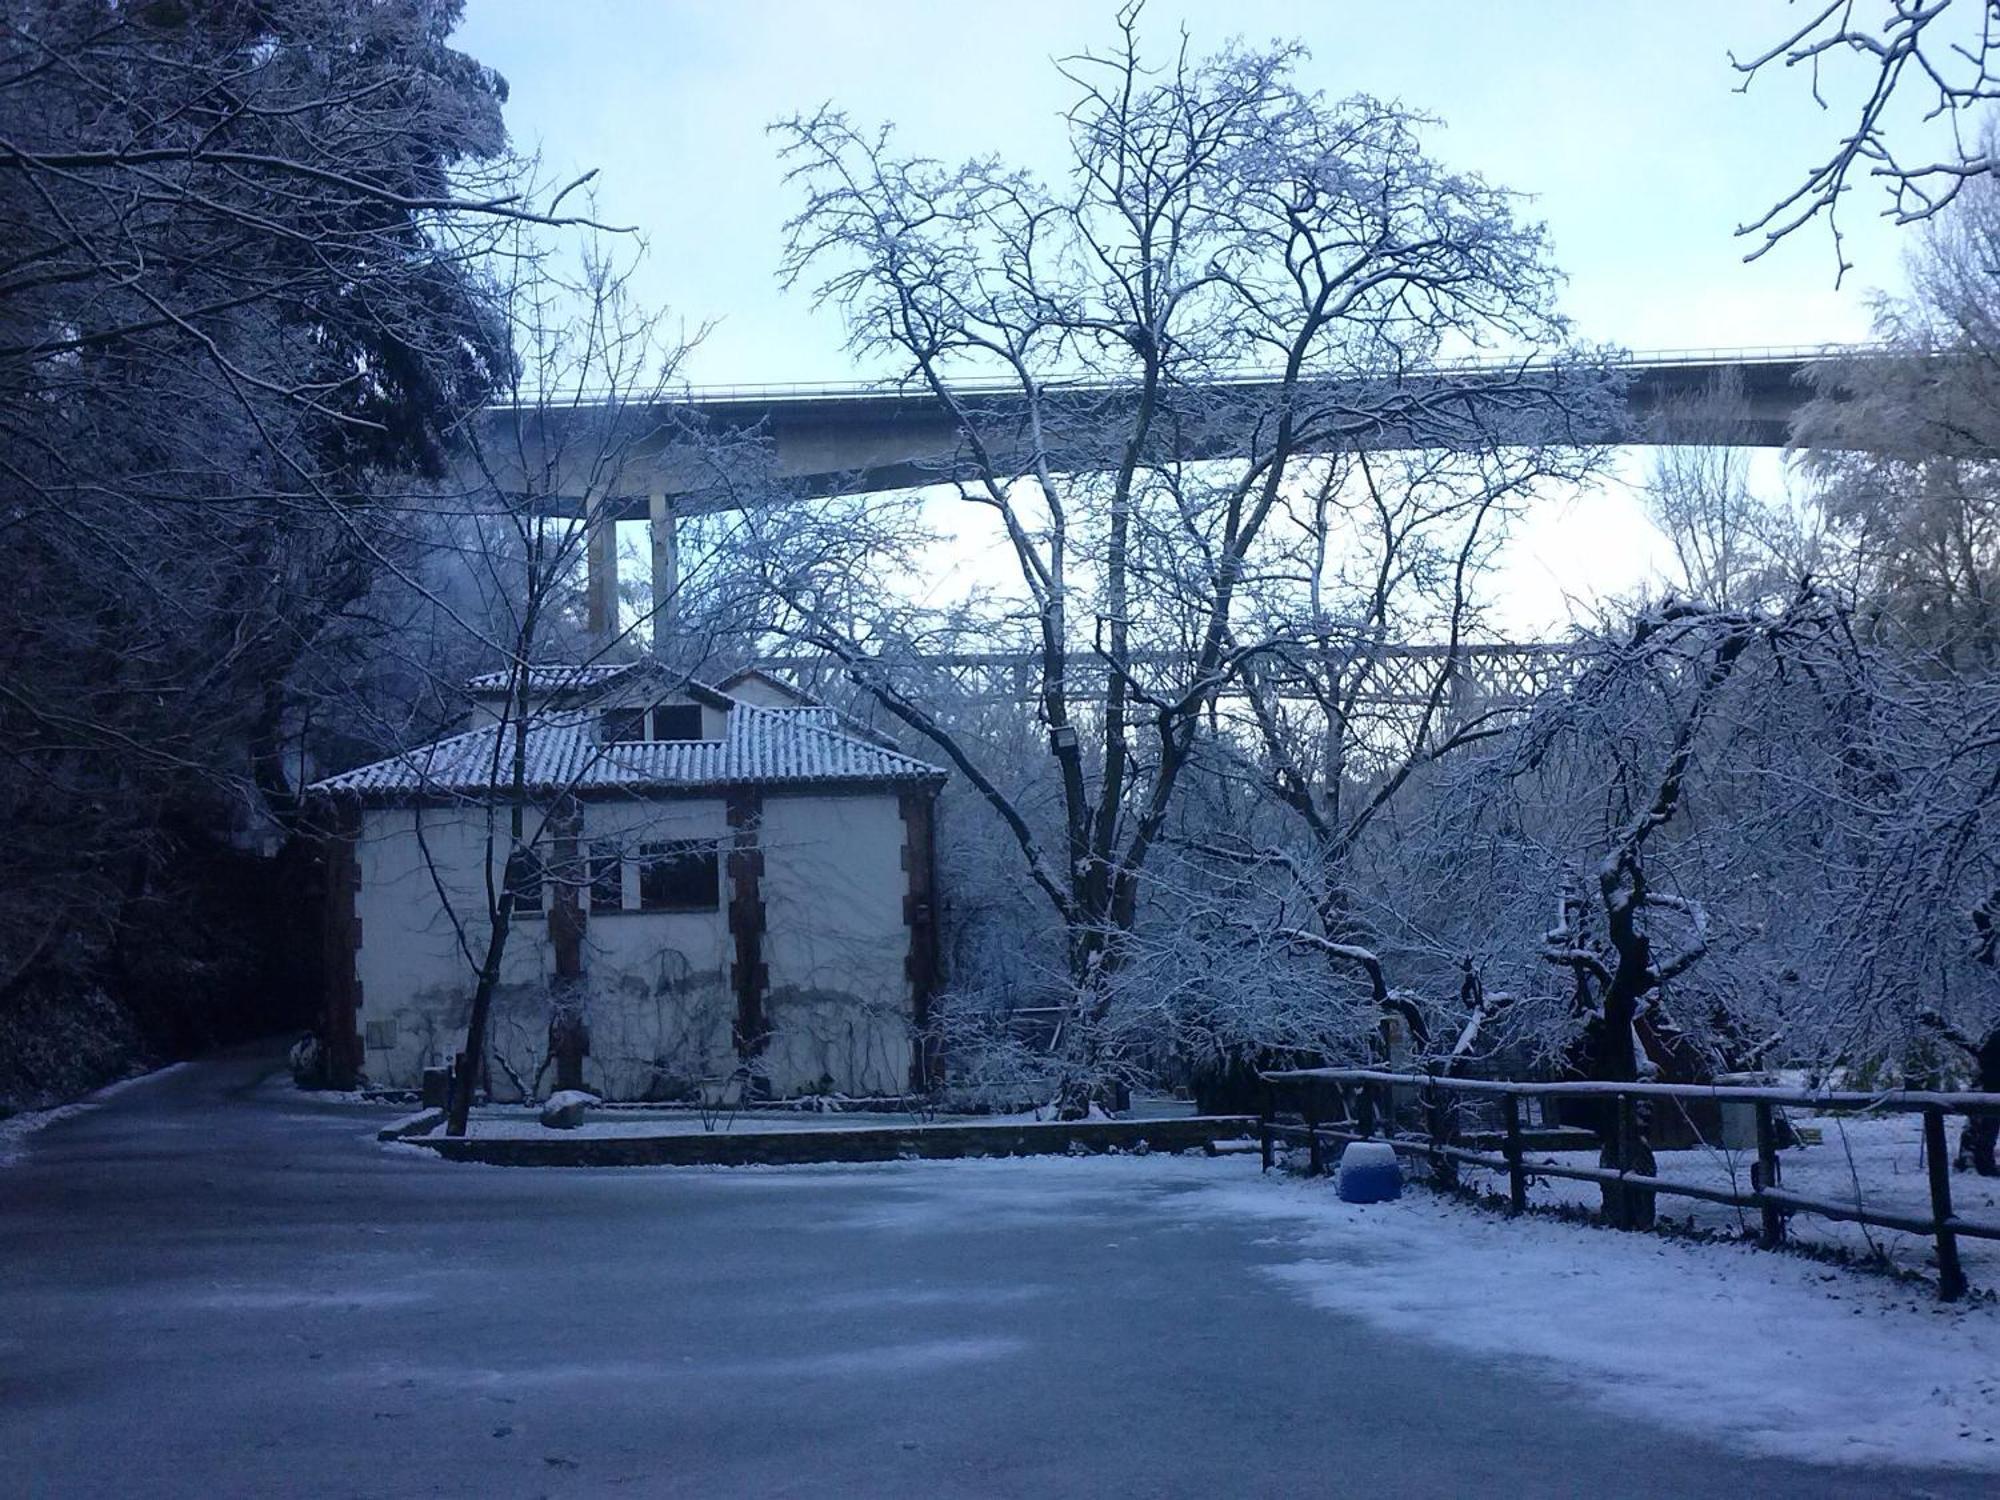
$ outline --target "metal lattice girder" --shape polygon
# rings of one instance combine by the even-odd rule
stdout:
[[[1459,646],[1445,706],[1454,714],[1524,705],[1573,674],[1580,659],[1575,649],[1561,643],[1490,643]],[[961,700],[970,703],[1033,702],[1041,692],[1041,658],[1033,652],[919,653],[872,665],[886,678],[907,684],[920,677],[946,677]],[[1424,644],[1365,647],[1365,672],[1354,698],[1358,707],[1398,709],[1420,708],[1429,702],[1447,647]],[[1313,651],[1325,671],[1287,670],[1282,660],[1260,669],[1260,676],[1281,699],[1316,702],[1323,683],[1353,670],[1363,654],[1329,657],[1316,646]],[[843,678],[849,671],[839,658],[824,653],[760,657],[761,668],[788,673],[809,690]],[[1066,679],[1070,701],[1102,700],[1110,679],[1109,662],[1094,653],[1078,652],[1067,662]],[[1185,653],[1141,649],[1127,654],[1124,670],[1136,676],[1167,678],[1190,665]],[[1223,697],[1240,696],[1241,689],[1225,688]]]

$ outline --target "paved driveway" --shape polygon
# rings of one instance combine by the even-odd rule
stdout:
[[[276,1065],[267,1055],[239,1055],[162,1075],[41,1133],[0,1180],[0,1493],[39,1496],[237,1495],[1204,1496],[1981,1494],[1984,1483],[1755,1462],[1598,1413],[1554,1382],[1386,1337],[1301,1304],[1253,1272],[1267,1230],[1176,1211],[1174,1198],[1223,1173],[1254,1174],[1254,1158],[1159,1170],[1117,1160],[728,1171],[531,1171],[449,1165],[371,1141],[383,1115],[259,1086]]]

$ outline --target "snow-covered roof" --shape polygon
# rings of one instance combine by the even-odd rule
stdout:
[[[635,662],[602,662],[582,665],[551,663],[531,664],[524,669],[527,690],[531,694],[538,695],[564,691],[581,691],[600,687],[630,671],[641,663]],[[465,689],[476,696],[509,692],[513,683],[513,673],[504,669],[477,675],[467,680]]]
[[[531,722],[527,734],[527,786],[534,793],[610,791],[646,792],[726,787],[854,783],[921,784],[944,780],[944,770],[839,730],[833,710],[770,710],[739,703],[729,709],[724,737],[716,741],[645,741],[600,743],[595,714],[567,712]],[[511,744],[496,743],[512,726],[488,725],[319,781],[308,788],[312,794],[394,798],[418,794],[479,795],[506,787]]]

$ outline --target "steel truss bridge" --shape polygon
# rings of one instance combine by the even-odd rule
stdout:
[[[1399,644],[1348,649],[1312,644],[1268,658],[1258,673],[1279,697],[1297,702],[1313,699],[1315,688],[1297,662],[1316,662],[1330,674],[1347,674],[1359,660],[1366,663],[1356,703],[1377,710],[1411,710],[1429,703],[1437,675],[1451,653],[1445,646]],[[1461,722],[1472,712],[1522,707],[1575,674],[1580,657],[1576,648],[1562,643],[1473,643],[1459,646],[1442,705],[1448,717]],[[918,675],[944,679],[961,702],[968,704],[1032,703],[1039,697],[1040,656],[1024,652],[926,653],[898,661],[878,660],[864,667],[908,684]],[[807,692],[818,692],[848,677],[847,667],[834,655],[809,653],[760,656],[759,667],[787,674]],[[1083,650],[1070,656],[1066,672],[1072,699],[1102,699],[1111,673],[1104,657]],[[1169,675],[1190,660],[1185,654],[1148,648],[1127,653],[1127,671]]]

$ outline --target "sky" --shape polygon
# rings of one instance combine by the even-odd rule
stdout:
[[[1201,51],[1239,34],[1250,42],[1297,36],[1312,52],[1301,79],[1333,96],[1367,91],[1439,117],[1427,143],[1441,158],[1531,196],[1569,281],[1562,302],[1582,338],[1647,350],[1813,345],[1866,338],[1871,290],[1896,285],[1907,234],[1879,222],[1875,198],[1858,193],[1842,220],[1855,270],[1837,287],[1835,250],[1823,229],[1808,228],[1753,265],[1734,230],[1788,188],[1827,145],[1843,117],[1816,109],[1802,75],[1764,75],[1742,94],[1728,57],[1767,47],[1795,11],[1778,0],[1291,0],[1234,0],[1228,7],[1153,0],[1145,29],[1165,47],[1184,24]],[[948,160],[992,152],[1045,172],[1060,166],[1067,88],[1050,59],[1111,40],[1111,4],[1084,0],[733,0],[470,0],[454,43],[508,78],[508,118],[517,146],[540,151],[552,176],[595,168],[598,209],[605,221],[639,226],[649,246],[635,286],[648,305],[669,307],[686,326],[712,325],[688,373],[697,383],[815,382],[856,377],[837,317],[776,283],[784,220],[795,206],[766,127],[831,101],[864,122],[893,121],[905,145]],[[1513,546],[1503,590],[1531,596],[1509,615],[1519,630],[1552,628],[1572,597],[1622,591],[1644,583],[1660,549],[1633,497],[1611,484],[1580,504],[1538,512]]]

